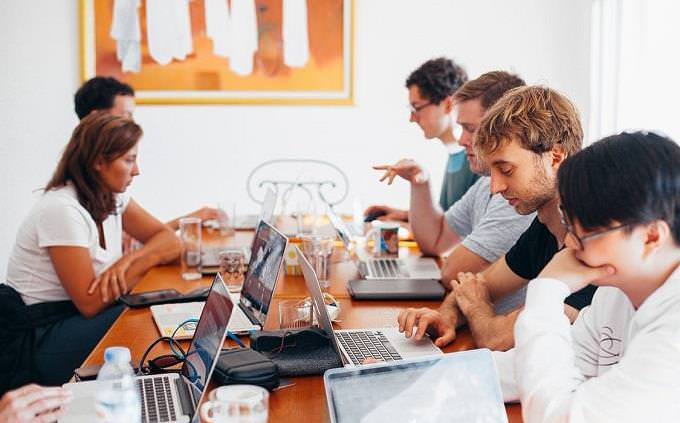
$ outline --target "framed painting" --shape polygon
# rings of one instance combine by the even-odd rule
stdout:
[[[81,81],[97,76],[112,76],[133,86],[139,104],[252,104],[353,105],[353,32],[354,21],[353,0],[80,0],[80,25]]]

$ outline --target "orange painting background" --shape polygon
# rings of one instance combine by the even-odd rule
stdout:
[[[97,75],[115,77],[132,85],[136,90],[169,91],[188,91],[199,90],[222,91],[342,91],[344,79],[343,52],[343,0],[307,0],[310,59],[304,68],[289,68],[283,63],[282,24],[282,0],[256,0],[259,41],[258,51],[254,55],[253,73],[245,78],[232,72],[229,67],[228,59],[213,55],[212,41],[206,34],[204,4],[203,0],[194,0],[190,2],[193,44],[193,52],[183,61],[173,60],[170,64],[162,66],[154,61],[148,54],[146,31],[145,0],[139,9],[142,38],[142,64],[140,73],[122,72],[120,63],[116,57],[116,42],[110,36],[113,5],[114,0],[94,0],[95,54],[95,71]]]

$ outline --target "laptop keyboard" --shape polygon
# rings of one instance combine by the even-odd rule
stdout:
[[[168,376],[158,376],[151,378],[145,378],[137,379],[137,383],[140,394],[142,415],[142,422],[146,423],[167,422],[176,421],[176,408],[172,397],[170,385],[171,383]]]
[[[378,258],[376,259],[372,259],[368,261],[369,269],[371,276],[382,278],[395,278],[399,277],[402,273],[400,270],[399,262],[398,259],[388,258]]]
[[[366,358],[373,358],[379,360],[387,361],[402,360],[401,356],[392,345],[384,334],[380,331],[352,331],[350,332],[335,332],[337,338],[352,362],[356,365],[361,365]]]

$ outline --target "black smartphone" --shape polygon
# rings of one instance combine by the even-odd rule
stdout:
[[[161,290],[151,291],[135,294],[130,294],[124,295],[119,298],[119,301],[128,306],[133,308],[142,307],[158,304],[174,302],[177,302],[183,297],[181,293],[175,289],[165,289]]]

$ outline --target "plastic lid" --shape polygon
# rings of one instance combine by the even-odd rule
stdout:
[[[108,347],[105,351],[104,357],[106,363],[129,363],[131,359],[131,355],[130,350],[126,347]]]

